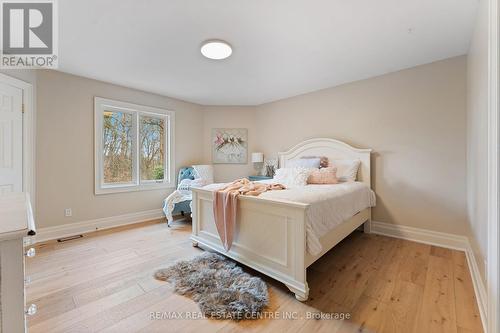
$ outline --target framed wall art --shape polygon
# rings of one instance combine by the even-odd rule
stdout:
[[[244,128],[216,128],[212,130],[212,159],[214,164],[247,164],[248,146],[248,130]]]

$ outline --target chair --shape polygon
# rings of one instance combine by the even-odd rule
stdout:
[[[180,213],[183,217],[186,213],[190,214],[191,212],[191,208],[190,206],[191,200],[187,200],[180,202],[176,203],[172,212],[172,216],[173,215]],[[188,179],[193,180],[195,179],[195,172],[193,167],[184,167],[179,170],[177,185],[178,186],[180,182],[184,179]]]
[[[184,167],[180,169],[178,179],[177,189],[170,194],[163,202],[163,211],[167,219],[168,227],[173,221],[173,215],[180,213],[183,215],[187,213],[191,214],[191,208],[192,194],[191,187],[201,187],[213,183],[213,167],[210,165],[195,165],[191,167]]]

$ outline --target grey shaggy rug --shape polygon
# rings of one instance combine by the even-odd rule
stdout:
[[[246,273],[232,261],[214,253],[206,252],[190,260],[177,262],[173,266],[155,271],[155,278],[173,283],[176,293],[190,297],[199,304],[200,309],[205,316],[217,319],[231,319],[235,320],[248,319],[257,319],[262,310],[268,305],[268,291],[265,282],[261,279],[250,275]]]

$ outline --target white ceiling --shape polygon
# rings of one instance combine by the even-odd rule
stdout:
[[[67,72],[207,105],[254,105],[321,89],[467,53],[472,32],[478,0],[301,0],[153,0],[149,1],[127,0],[59,0],[60,19],[59,56],[60,70]],[[213,38],[227,40],[233,47],[233,56],[221,61],[205,59],[200,53],[201,42]]]

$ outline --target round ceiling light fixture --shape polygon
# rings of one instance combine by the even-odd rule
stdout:
[[[228,58],[232,53],[232,48],[227,42],[220,40],[207,40],[202,44],[201,48],[201,52],[204,57],[215,60],[220,60]]]

